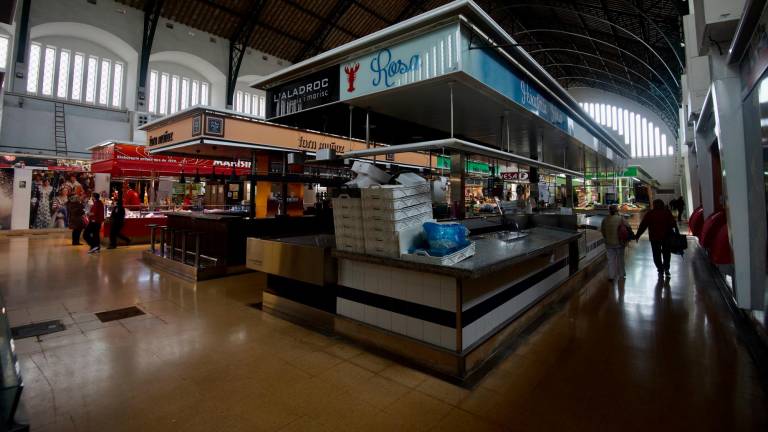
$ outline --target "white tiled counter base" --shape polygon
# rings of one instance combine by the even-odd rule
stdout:
[[[450,350],[457,350],[457,338],[455,326],[455,317],[457,309],[457,284],[454,278],[447,276],[402,269],[396,269],[382,265],[340,258],[338,280],[342,290],[349,288],[347,295],[341,293],[337,299],[337,314]],[[410,316],[369,305],[357,300],[364,298],[367,294],[372,294],[370,303],[385,301],[398,307],[417,305],[422,307],[410,309]],[[441,325],[448,324],[451,314],[454,318],[454,326]],[[422,315],[423,320],[414,316]],[[438,324],[435,320],[443,322]]]

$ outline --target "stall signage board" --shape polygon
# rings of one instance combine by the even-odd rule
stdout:
[[[369,54],[344,63],[339,66],[338,79],[341,84],[340,100],[348,100],[361,96],[379,92],[451,73],[460,70],[460,58],[458,25],[450,25],[440,29],[400,43],[384,47]]]
[[[183,169],[186,174],[194,174],[198,169],[201,174],[209,174],[214,167],[221,169],[217,172],[222,175],[228,174],[233,166],[239,175],[250,173],[251,161],[227,161],[191,158],[178,157],[160,154],[148,154],[148,147],[126,144],[113,144],[111,151],[100,149],[99,154],[102,158],[106,153],[115,162],[117,171],[126,173],[131,171],[135,171],[180,174]]]
[[[490,174],[491,170],[489,164],[484,162],[468,160],[467,163],[466,172],[473,173]],[[439,155],[437,160],[437,164],[436,168],[443,169],[450,169],[450,157]]]
[[[513,71],[506,61],[497,54],[488,50],[473,50],[467,52],[465,70],[476,79],[492,88],[529,111],[572,136],[574,135],[574,122],[566,113],[554,104],[533,85]]]
[[[280,116],[300,112],[312,108],[338,101],[339,97],[339,77],[338,66],[334,66],[268,90],[266,95],[267,101],[266,118],[269,119]]]
[[[503,180],[514,181],[524,181],[529,179],[529,173],[521,171],[522,172],[503,172],[499,175]]]

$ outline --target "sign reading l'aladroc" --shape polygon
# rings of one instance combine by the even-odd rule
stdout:
[[[266,115],[267,119],[298,112],[330,103],[339,101],[339,77],[338,66],[334,66],[324,70],[267,90],[267,106]]]

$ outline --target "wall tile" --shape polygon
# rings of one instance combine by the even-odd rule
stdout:
[[[410,317],[406,317],[407,323],[407,334],[408,336],[416,339],[423,340],[424,336],[424,321],[414,318]]]

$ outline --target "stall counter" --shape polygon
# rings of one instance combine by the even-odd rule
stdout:
[[[150,242],[150,225],[165,225],[167,220],[165,215],[158,216],[131,218],[126,218],[121,233],[131,239],[132,244],[141,244]],[[108,244],[111,227],[111,221],[108,217],[102,225],[101,233],[102,237],[102,244]],[[125,243],[119,240],[120,245]]]

